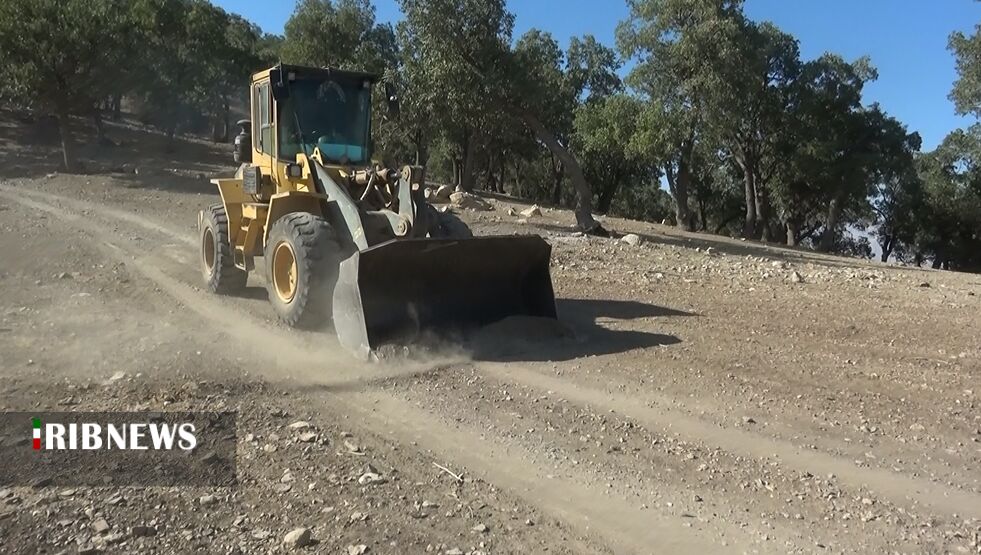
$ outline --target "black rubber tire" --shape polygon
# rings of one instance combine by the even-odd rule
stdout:
[[[235,266],[229,238],[228,220],[224,207],[220,205],[214,205],[203,211],[200,233],[202,273],[207,289],[216,294],[232,294],[240,292],[245,288],[247,280],[247,272]],[[212,259],[209,268],[209,257]]]
[[[429,234],[431,238],[452,239],[463,239],[472,238],[473,234],[470,228],[457,216],[450,211],[440,212],[430,205],[430,215],[431,221],[435,223],[431,225]]]
[[[269,298],[280,320],[292,327],[309,329],[329,323],[334,286],[336,282],[341,250],[333,229],[325,219],[306,212],[296,212],[282,217],[274,223],[268,235],[264,255]],[[296,283],[292,298],[286,302],[278,293],[273,275],[274,251],[283,242],[288,243],[292,250],[296,265]]]

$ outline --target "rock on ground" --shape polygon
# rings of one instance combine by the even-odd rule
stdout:
[[[434,195],[434,201],[437,203],[444,203],[449,202],[451,197],[454,192],[454,188],[449,185],[441,185],[435,190]]]
[[[299,548],[304,547],[310,544],[312,540],[312,535],[310,529],[303,527],[295,529],[288,533],[287,533],[282,542],[286,546],[292,548]]]
[[[464,192],[455,192],[450,195],[450,200],[453,205],[461,209],[477,211],[488,211],[494,208],[486,201],[478,196]]]
[[[520,212],[521,216],[528,218],[534,217],[542,215],[542,211],[538,205],[534,205]]]
[[[643,241],[641,237],[636,234],[631,233],[623,236],[620,240],[623,242],[632,246],[636,246],[640,245]]]

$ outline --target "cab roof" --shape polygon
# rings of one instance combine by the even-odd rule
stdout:
[[[295,74],[298,79],[311,78],[318,79],[337,78],[337,77],[363,80],[367,80],[374,84],[379,81],[380,77],[377,74],[366,72],[347,70],[331,67],[320,67],[320,68],[296,65],[278,64],[277,66],[255,73],[252,77],[253,82],[262,80],[270,76],[271,73],[278,70],[283,74]]]

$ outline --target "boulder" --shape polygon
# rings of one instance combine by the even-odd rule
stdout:
[[[624,236],[619,240],[631,246],[637,246],[641,244],[643,240],[639,235],[631,233]]]
[[[443,203],[450,202],[451,197],[454,192],[454,188],[449,185],[441,185],[435,190],[434,194],[434,198],[433,202],[439,203]]]
[[[478,211],[486,211],[494,209],[489,203],[483,199],[475,195],[464,192],[455,192],[450,195],[450,202],[455,206],[462,209]]]
[[[542,211],[538,205],[534,205],[520,212],[521,215],[527,218],[534,217],[542,215]]]
[[[301,528],[297,528],[286,534],[282,541],[283,545],[289,548],[301,548],[310,544],[312,540],[311,531],[307,528]]]

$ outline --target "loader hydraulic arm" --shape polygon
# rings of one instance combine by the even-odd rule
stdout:
[[[319,187],[338,208],[352,240],[359,250],[363,251],[369,247],[360,213],[357,205],[346,189],[336,182],[329,174],[321,163],[317,160],[319,157],[316,151],[309,161],[314,169]]]

